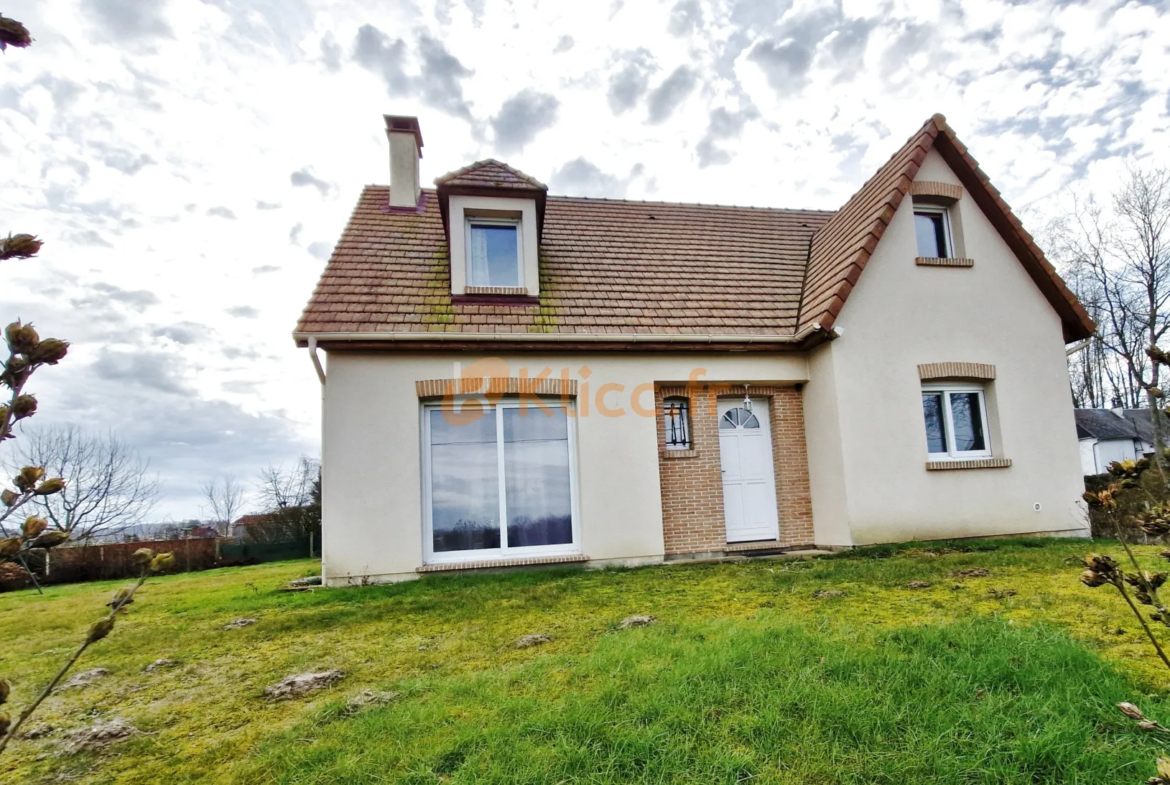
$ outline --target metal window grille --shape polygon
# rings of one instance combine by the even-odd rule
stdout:
[[[679,450],[691,450],[691,440],[689,422],[689,400],[682,397],[664,399],[663,406],[663,418],[666,449]]]

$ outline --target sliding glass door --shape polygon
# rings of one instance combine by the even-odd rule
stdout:
[[[574,510],[575,494],[575,421],[562,401],[523,402],[504,400],[492,408],[482,402],[479,407],[427,406],[423,411],[425,537],[427,562],[474,560],[578,552]]]

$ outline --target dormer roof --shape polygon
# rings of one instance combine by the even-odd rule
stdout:
[[[443,175],[433,181],[440,191],[455,189],[521,190],[548,192],[547,186],[534,178],[502,162],[492,159],[485,159]]]
[[[436,178],[435,182],[444,229],[449,239],[449,197],[458,195],[465,196],[485,196],[503,198],[521,198],[535,200],[538,238],[543,238],[547,186],[529,175],[495,159],[485,159]]]

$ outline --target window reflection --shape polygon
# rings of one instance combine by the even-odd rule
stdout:
[[[922,396],[929,453],[947,453],[947,447],[942,402],[942,393],[929,393]]]
[[[568,412],[564,407],[533,404],[525,407],[503,406],[485,411],[484,416],[464,424],[438,409],[428,410],[430,483],[431,541],[433,553],[538,547],[573,544],[573,531]]]
[[[495,417],[489,415],[465,424],[452,425],[440,410],[430,410],[432,535],[434,552],[491,549],[500,548],[499,503]]]
[[[974,451],[986,449],[983,428],[981,409],[979,402],[979,394],[972,392],[965,393],[953,393],[949,394],[954,431],[955,449],[959,451]]]
[[[518,227],[514,225],[480,225],[472,224],[470,228],[470,286],[493,286],[512,287],[520,285],[519,272]]]
[[[509,547],[521,547],[572,543],[572,531],[567,417],[564,409],[556,408],[549,412],[533,407],[523,409],[503,408],[505,481]]]

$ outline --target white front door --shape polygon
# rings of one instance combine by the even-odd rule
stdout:
[[[753,399],[751,412],[744,408],[742,399],[718,401],[718,423],[727,543],[778,539],[778,520],[771,440],[766,399]]]

